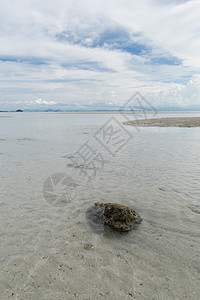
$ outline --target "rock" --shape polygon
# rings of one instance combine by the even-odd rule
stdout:
[[[99,217],[104,223],[106,225],[114,229],[122,232],[126,231],[130,231],[133,227],[134,224],[139,224],[142,220],[138,214],[132,209],[120,204],[110,203],[95,203],[95,215]]]

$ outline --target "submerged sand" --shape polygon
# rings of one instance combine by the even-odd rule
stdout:
[[[130,121],[124,122],[125,125],[139,126],[144,127],[200,127],[200,117],[174,117],[170,118],[162,118],[146,119]]]
[[[117,153],[115,158],[108,154],[107,148],[103,149],[93,138],[94,133],[110,119],[109,115],[96,115],[94,119],[84,115],[64,117],[37,113],[29,114],[24,113],[9,120],[1,118],[0,153],[1,166],[0,203],[1,214],[0,221],[0,300],[30,300],[114,300],[154,300],[164,299],[199,300],[200,290],[200,230],[200,205],[199,200],[200,162],[199,151],[200,147],[199,130],[177,130],[172,128],[163,130],[134,130],[134,138]],[[96,203],[116,202],[134,209],[144,219],[138,227],[127,233],[114,232],[88,218],[86,212]],[[50,201],[43,196],[43,186],[47,179],[55,178],[55,173],[63,173],[73,178],[78,185],[76,195],[70,198],[65,206],[52,206]],[[90,182],[83,182],[84,177],[75,163],[71,168],[72,159],[76,160],[76,151],[88,141],[91,147],[103,156],[105,162],[103,168],[94,160],[95,167],[99,168]],[[63,194],[74,195],[66,189],[67,183],[61,182],[50,192],[57,197]],[[91,175],[93,170],[85,167],[83,170]]]

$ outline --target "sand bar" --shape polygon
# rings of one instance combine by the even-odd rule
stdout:
[[[200,117],[174,117],[170,118],[161,118],[147,119],[128,121],[123,123],[123,124],[128,125],[146,127],[200,127]]]

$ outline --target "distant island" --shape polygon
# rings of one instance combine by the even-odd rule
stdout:
[[[19,109],[17,109],[16,112],[23,112],[23,110]]]

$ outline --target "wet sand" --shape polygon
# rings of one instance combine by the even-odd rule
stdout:
[[[128,125],[146,127],[200,127],[200,117],[174,117],[170,118],[162,118],[146,119],[130,121],[125,122],[122,124]]]

